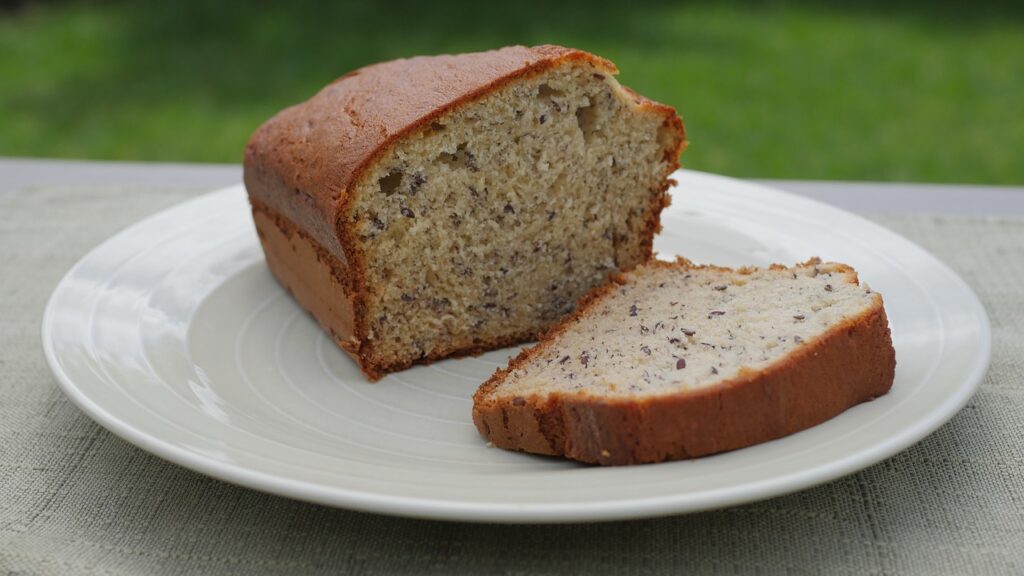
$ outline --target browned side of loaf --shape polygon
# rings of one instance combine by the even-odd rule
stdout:
[[[360,341],[353,337],[353,304],[343,288],[344,280],[348,272],[345,264],[323,248],[305,232],[287,219],[255,199],[252,204],[254,223],[271,272],[304,310],[310,313],[338,346],[355,360],[370,381],[377,381],[388,373],[410,367],[414,363],[396,364],[377,364],[367,361],[360,353]],[[478,346],[436,351],[415,363],[426,364],[445,357],[473,355],[493,349],[508,346],[536,338],[537,334],[523,333],[499,339],[486,339]]]
[[[494,400],[489,394],[509,372],[501,369],[474,396],[473,420],[481,434],[497,447],[541,454],[557,455],[589,463],[612,465],[648,463],[697,457],[737,449],[788,435],[829,420],[849,408],[887,393],[894,379],[896,361],[886,314],[880,296],[876,305],[858,317],[849,319],[809,342],[764,371],[743,373],[738,377],[710,388],[641,400],[605,399],[584,393]],[[551,331],[546,340],[586,313],[586,309],[616,284],[592,293],[575,314]],[[514,359],[510,367],[526,362],[539,346]]]
[[[317,255],[321,268],[288,263],[288,251],[279,250],[274,264],[268,254],[268,264],[278,280],[292,291],[301,305],[311,312],[346,352],[354,356],[371,381],[409,366],[376,364],[368,341],[365,302],[365,263],[344,221],[352,198],[350,192],[367,168],[388,151],[399,139],[424,127],[444,113],[477,100],[512,81],[547,70],[565,61],[582,61],[613,74],[618,72],[613,63],[584,51],[547,45],[535,47],[514,46],[483,53],[411,58],[371,65],[344,75],[305,102],[284,110],[262,125],[249,140],[244,157],[244,182],[255,214],[264,213],[267,221],[255,223],[263,236],[272,234],[268,222],[275,222],[288,229],[284,237],[298,239]],[[311,305],[312,297],[302,298],[295,286],[313,286],[324,274],[322,266],[330,268],[339,291],[327,305],[342,321],[322,316],[323,305]],[[684,127],[672,108],[634,94],[637,103],[664,116],[680,137],[678,149],[668,154],[669,173],[678,167],[678,157],[685,145]],[[495,340],[488,345],[434,353],[416,363],[424,363],[441,357],[475,353],[528,340],[536,334],[522,334]],[[653,234],[659,229],[660,207],[668,205],[667,181],[648,225],[644,247],[649,253]]]

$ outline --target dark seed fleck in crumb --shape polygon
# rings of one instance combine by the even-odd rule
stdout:
[[[501,267],[499,269],[502,275],[507,275],[509,271],[507,268]]]
[[[686,366],[686,362],[684,358],[678,358],[676,364],[676,369],[684,369]]]
[[[587,352],[583,352],[580,357],[580,363],[585,367],[587,367],[589,363],[590,358]]]
[[[714,285],[714,290],[719,291],[724,291],[728,288],[727,287],[726,285],[716,285],[715,287]]]
[[[794,342],[799,344],[803,342],[803,338],[799,336],[794,336]]]
[[[416,296],[406,293],[402,293],[400,297],[402,301],[407,302],[411,302],[416,300]]]
[[[515,210],[513,206],[509,203],[507,203],[504,207],[503,212],[511,214],[515,214]]]
[[[673,344],[678,344],[682,341],[678,338],[672,337],[674,338],[669,338],[669,342]]]
[[[488,302],[483,304],[483,308],[487,309],[491,309],[496,308],[496,304],[494,303]]]
[[[671,305],[669,306],[674,306],[678,305],[679,302],[677,301],[672,301],[668,303]]]
[[[690,336],[694,336],[696,332],[694,330],[683,328],[681,330],[683,334],[689,337]]]
[[[711,373],[717,375],[718,373],[718,371],[716,367],[712,366],[711,369]]]
[[[539,123],[541,124],[545,124],[547,119],[547,115],[543,114],[539,117]]]
[[[472,196],[477,197],[479,197],[479,192],[472,186],[468,186],[468,189]]]
[[[640,350],[646,354],[648,356],[652,354],[652,352],[650,348],[646,345],[641,345]]]
[[[557,212],[551,211],[547,211],[547,220],[550,221],[555,217],[556,213]]]
[[[463,150],[467,166],[471,172],[475,172],[479,171],[479,167],[476,161],[474,154],[468,150]]]
[[[427,181],[426,176],[420,172],[415,172],[410,183],[410,194],[414,195]]]
[[[644,325],[641,324],[640,327],[640,332],[641,334],[645,334],[649,333],[649,328]]]
[[[723,311],[717,310],[713,310],[709,312],[708,318],[710,318],[723,315],[726,313]]]
[[[411,208],[406,207],[402,207],[401,210],[401,214],[406,217],[409,218],[415,218],[415,215]]]
[[[659,283],[658,286],[660,288],[664,288],[666,284],[667,283],[661,282],[663,283]]]
[[[559,364],[564,364],[571,358],[567,355],[565,356],[559,360]]]
[[[826,284],[824,288],[826,291],[831,292],[833,291],[833,286],[830,284]]]
[[[798,321],[801,321],[805,319],[805,315],[800,314],[798,315],[794,315],[793,318]]]
[[[636,317],[638,312],[638,310],[636,304],[632,304],[629,311],[631,317]]]
[[[521,119],[524,114],[525,113],[521,110],[515,110],[514,115],[515,119]]]
[[[517,396],[513,398],[512,403],[515,406],[521,406],[525,405],[526,401],[524,400],[526,399],[521,396]]]

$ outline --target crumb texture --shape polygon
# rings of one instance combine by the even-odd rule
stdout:
[[[541,392],[568,392],[581,390],[616,397],[655,395],[707,387],[735,377],[742,371],[759,371],[824,334],[830,328],[877,305],[879,295],[858,284],[855,273],[834,265],[822,264],[790,269],[769,269],[728,273],[714,268],[654,268],[632,277],[587,311],[586,317],[572,324],[528,363],[510,372],[500,390],[500,394],[519,395]]]
[[[355,188],[353,206],[345,221],[366,261],[367,350],[376,364],[395,365],[534,336],[572,310],[579,297],[617,271],[631,268],[646,259],[681,136],[662,114],[645,109],[608,74],[585,62],[572,62],[515,81],[477,101],[449,112],[400,142],[374,165]]]

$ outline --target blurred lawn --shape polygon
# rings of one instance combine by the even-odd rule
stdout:
[[[0,155],[147,160],[238,162],[248,134],[276,110],[306,98],[341,73],[369,62],[409,55],[476,50],[511,44],[559,43],[587,49],[614,60],[622,70],[620,80],[647,95],[676,106],[685,118],[692,144],[683,161],[688,167],[745,177],[1024,183],[1024,3],[978,3],[965,7],[927,2],[898,3],[710,2],[599,3],[582,1],[448,2],[411,1],[370,3],[219,3],[182,0],[174,2],[30,3],[0,11]]]

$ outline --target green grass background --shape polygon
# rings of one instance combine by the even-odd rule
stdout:
[[[479,50],[510,44],[558,43],[584,48],[614,60],[622,71],[620,80],[648,96],[675,105],[684,117],[692,143],[682,160],[689,167],[743,177],[954,182],[1024,184],[1024,3],[842,2],[675,2],[513,1],[318,3],[206,2],[183,0],[174,2],[6,3],[0,11],[0,155],[109,159],[238,162],[248,134],[278,109],[306,98],[340,74],[366,63],[408,55]]]

